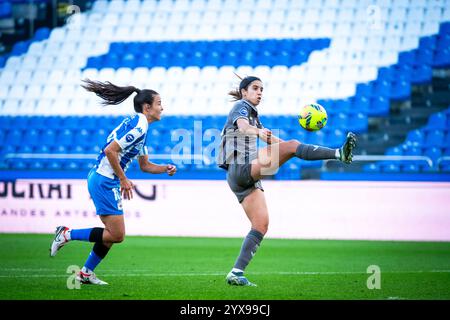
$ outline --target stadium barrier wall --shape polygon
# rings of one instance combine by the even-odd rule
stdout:
[[[440,182],[294,181],[263,181],[270,217],[269,238],[319,239],[401,240],[424,241],[450,241],[450,183]],[[133,200],[123,201],[127,235],[223,237],[242,237],[250,230],[250,225],[241,207],[225,181],[201,180],[134,180],[136,187]],[[89,196],[86,180],[32,180],[20,180],[0,181],[0,233],[53,233],[56,226],[65,225],[74,228],[83,228],[102,225],[96,216],[94,206]]]

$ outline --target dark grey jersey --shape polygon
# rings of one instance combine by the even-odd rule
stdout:
[[[222,137],[218,159],[219,166],[227,170],[229,164],[247,164],[257,157],[257,141],[258,137],[256,135],[252,135],[240,133],[237,124],[237,120],[241,118],[248,120],[249,124],[259,128],[263,128],[258,116],[258,111],[251,103],[245,100],[239,100],[234,105],[229,114],[222,132]]]

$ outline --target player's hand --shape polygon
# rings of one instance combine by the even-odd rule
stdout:
[[[121,193],[122,197],[126,200],[130,200],[133,198],[133,194],[132,190],[134,187],[133,183],[125,177],[126,178],[120,179],[120,185]]]
[[[259,131],[258,136],[264,141],[268,143],[266,144],[271,144],[271,141],[272,133],[269,129],[263,128],[264,129],[259,129]]]
[[[177,169],[174,165],[170,165],[170,164],[166,166],[166,171],[169,176],[173,176],[176,173]]]

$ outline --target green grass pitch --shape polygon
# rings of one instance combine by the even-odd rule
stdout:
[[[85,285],[78,289],[68,289],[67,282],[70,274],[65,272],[70,265],[82,266],[93,244],[82,242],[71,242],[59,251],[56,257],[50,259],[48,250],[53,235],[11,234],[0,234],[0,299],[78,299],[221,300],[273,299],[292,300],[315,299],[450,299],[450,243],[419,242],[297,240],[265,239],[246,272],[249,279],[258,284],[258,287],[233,287],[225,284],[225,276],[232,266],[240,248],[242,239],[213,238],[138,237],[128,236],[122,244],[115,245],[103,262],[97,267],[96,272],[99,278],[108,282],[108,286]],[[369,265],[378,265],[381,271],[381,289],[368,289],[367,281],[371,274],[366,273]]]

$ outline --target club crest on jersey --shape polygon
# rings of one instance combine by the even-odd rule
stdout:
[[[239,111],[240,114],[244,116],[248,116],[248,110],[244,107],[242,107]]]
[[[131,134],[127,134],[126,137],[126,141],[128,142],[132,142],[134,140],[134,136]]]

